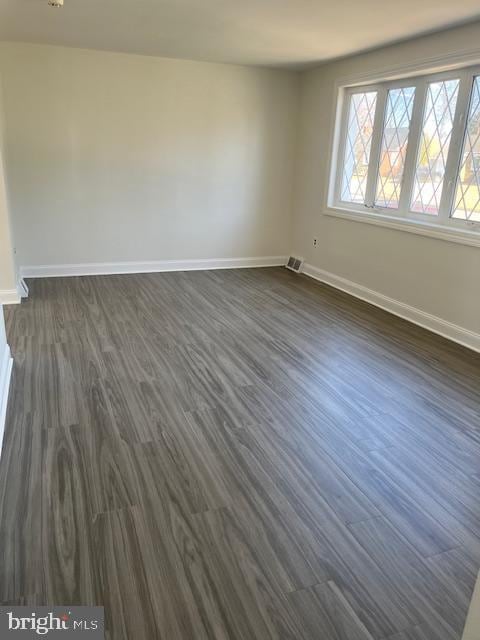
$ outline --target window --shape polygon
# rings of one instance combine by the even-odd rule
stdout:
[[[480,222],[480,77],[476,77],[474,81],[466,130],[463,145],[460,168],[457,178],[457,186],[454,204],[453,217],[460,219]]]
[[[446,227],[457,231],[480,232],[480,68],[459,70],[428,76],[345,89],[334,179],[329,201],[335,208],[376,217],[391,217],[397,223],[402,221]]]
[[[454,117],[458,94],[459,79],[429,83],[427,89],[426,107],[423,120],[415,171],[413,195],[411,202],[412,210],[426,214],[438,215],[445,176],[446,166],[453,126]]]
[[[415,87],[389,89],[387,96],[387,104],[383,127],[382,141],[375,202],[382,207],[398,209],[402,184],[406,153],[408,142],[412,112]]]
[[[365,202],[367,176],[370,159],[370,153],[376,103],[376,92],[363,93],[353,94],[351,98],[348,121],[345,158],[342,188],[342,199],[351,202]]]

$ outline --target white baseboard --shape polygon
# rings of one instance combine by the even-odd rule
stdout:
[[[0,290],[0,304],[3,305],[19,304],[21,301],[21,297],[17,289],[13,289],[9,290]]]
[[[479,573],[470,605],[462,638],[462,640],[478,640],[480,628],[480,573]]]
[[[12,359],[9,346],[5,345],[4,353],[0,355],[0,452],[2,447],[5,424],[6,414],[11,375],[13,363],[13,359]]]
[[[22,299],[24,298],[28,298],[29,293],[29,289],[23,277],[20,277],[17,286],[19,294]]]
[[[175,271],[204,270],[281,266],[284,266],[287,260],[287,256],[270,256],[266,257],[234,258],[175,260],[152,261],[140,262],[108,263],[63,264],[53,265],[24,266],[20,269],[22,278],[58,277],[75,276],[147,273]]]
[[[374,305],[462,345],[480,353],[480,334],[476,333],[438,317],[365,287],[361,285],[306,263],[303,269],[303,273],[311,277]]]

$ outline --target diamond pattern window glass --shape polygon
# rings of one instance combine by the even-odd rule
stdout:
[[[436,82],[428,84],[426,103],[415,172],[411,208],[415,212],[434,215],[438,214],[444,181],[446,164],[452,131],[459,86],[459,79],[454,79]]]
[[[455,196],[452,217],[471,221],[480,222],[480,77],[478,76],[474,79],[466,131],[463,146]]]
[[[371,91],[362,93],[356,93],[351,95],[347,124],[346,141],[341,190],[341,201],[364,204],[365,198],[372,138],[376,106],[377,92]]]
[[[415,93],[415,86],[389,89],[387,96],[385,115],[382,138],[375,204],[381,207],[398,209],[409,134]]]
[[[334,156],[340,160],[332,170],[329,183],[328,204],[333,210],[343,210],[353,215],[364,215],[364,221],[381,222],[387,226],[408,225],[410,230],[428,235],[438,235],[433,227],[447,227],[444,238],[457,240],[468,231],[467,243],[480,245],[480,65],[408,78],[342,88],[343,101],[338,136],[342,146]]]

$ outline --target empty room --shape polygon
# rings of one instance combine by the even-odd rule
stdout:
[[[480,12],[477,0],[369,1],[245,0],[0,0],[0,638],[72,637],[111,640],[480,640]]]

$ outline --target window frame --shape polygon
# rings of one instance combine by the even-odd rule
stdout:
[[[420,233],[480,246],[480,222],[452,217],[458,177],[467,125],[467,120],[471,101],[474,78],[480,75],[480,64],[467,66],[456,66],[447,70],[433,72],[421,72],[380,81],[337,85],[336,125],[333,139],[327,199],[327,214],[390,226],[414,231],[421,227]],[[414,177],[426,104],[427,87],[429,83],[459,78],[459,87],[438,215],[411,211],[411,205],[414,184]],[[399,208],[382,207],[374,203],[377,184],[388,89],[415,86],[415,93],[399,202]],[[342,201],[341,194],[350,102],[352,94],[377,91],[376,107],[370,153],[369,169],[366,188],[366,204]]]

